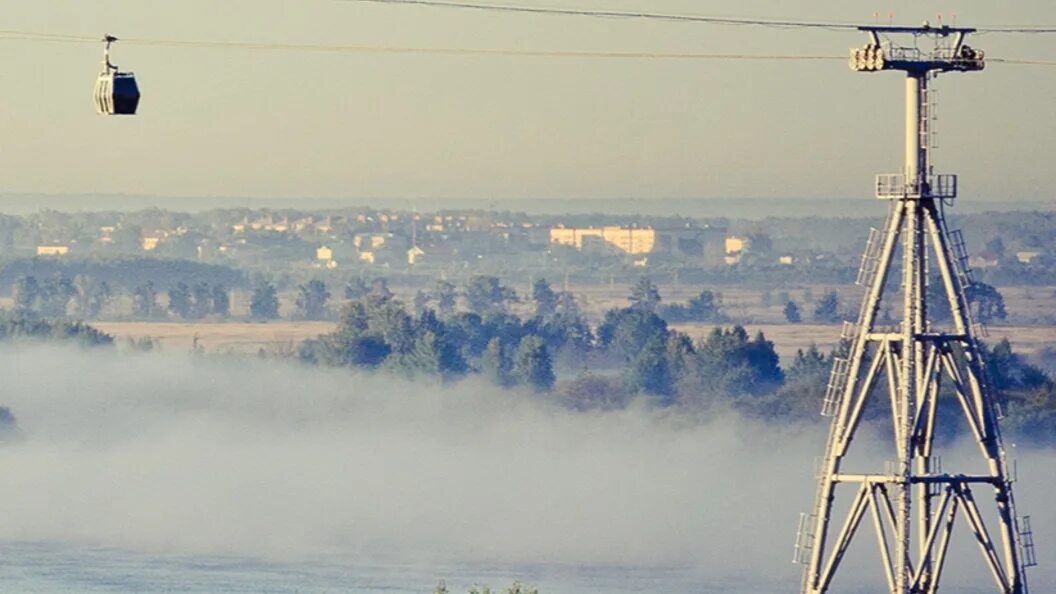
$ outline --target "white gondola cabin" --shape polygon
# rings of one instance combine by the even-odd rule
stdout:
[[[138,106],[140,94],[134,74],[130,72],[120,72],[117,66],[110,63],[109,52],[111,43],[118,39],[107,34],[103,39],[106,43],[104,51],[103,71],[99,75],[95,84],[94,99],[97,113],[104,115],[135,115]]]

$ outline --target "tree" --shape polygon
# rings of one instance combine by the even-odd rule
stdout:
[[[14,308],[15,312],[21,315],[25,315],[39,310],[41,297],[41,288],[36,278],[32,275],[28,275],[17,278],[13,288],[13,294]]]
[[[574,410],[582,411],[593,410],[616,410],[625,408],[629,402],[631,396],[620,379],[595,375],[588,372],[562,385],[559,389],[559,399],[563,405]]]
[[[787,321],[791,323],[797,323],[801,322],[801,316],[799,308],[794,301],[789,300],[784,307],[784,315]]]
[[[213,310],[212,291],[209,285],[205,281],[200,281],[193,286],[192,295],[191,317],[194,319],[201,319],[207,316]]]
[[[298,316],[307,320],[321,320],[326,318],[326,307],[330,294],[324,282],[318,279],[314,279],[305,284],[299,285],[298,290],[298,295],[295,302],[297,310]]]
[[[1007,318],[1007,314],[1003,297],[995,287],[981,282],[973,282],[966,290],[968,300],[975,320],[981,323],[987,324],[997,320],[1003,320]]]
[[[425,292],[419,289],[415,294],[413,302],[414,311],[416,316],[420,316],[427,310],[430,299],[429,295]]]
[[[168,309],[173,315],[183,319],[187,319],[191,316],[192,306],[192,296],[190,287],[185,283],[181,282],[168,290],[168,298],[169,302]]]
[[[696,346],[696,371],[703,386],[710,388],[720,395],[734,396],[739,395],[762,395],[780,386],[784,379],[773,343],[760,332],[751,340],[742,326],[736,326],[728,330],[717,327]]]
[[[133,291],[133,311],[135,316],[141,319],[150,319],[156,317],[159,312],[159,307],[157,303],[157,292],[153,283],[149,281],[141,285],[137,286]]]
[[[639,309],[626,308],[609,310],[605,315],[603,322],[599,326],[597,332],[599,345],[620,355],[626,360],[630,361],[652,338],[659,336],[665,341],[668,333],[667,323],[655,313]]]
[[[532,290],[532,299],[535,304],[535,314],[537,317],[546,318],[554,314],[558,304],[558,298],[546,279],[540,278],[533,283]]]
[[[396,354],[405,355],[410,353],[414,346],[415,340],[414,324],[412,318],[406,311],[403,304],[396,300],[381,300],[369,299],[365,305],[366,325],[366,333],[381,338],[391,349]]]
[[[372,299],[377,300],[388,300],[393,298],[393,292],[389,289],[387,281],[385,278],[380,277],[374,279],[371,283],[368,296]]]
[[[212,292],[212,313],[222,318],[228,318],[230,315],[230,294],[224,286],[218,284],[213,287]]]
[[[63,317],[67,315],[67,310],[70,302],[77,294],[77,290],[70,278],[57,274],[42,284],[40,291],[40,309],[42,314],[49,317]]]
[[[834,291],[827,291],[816,304],[814,310],[814,319],[819,322],[832,323],[840,321],[839,306],[839,295]]]
[[[551,391],[556,380],[552,367],[551,356],[541,338],[533,336],[523,338],[518,348],[514,361],[513,374],[520,382],[529,386],[536,392],[547,392]]]
[[[695,321],[711,321],[715,322],[720,321],[724,318],[720,310],[719,300],[714,292],[707,290],[703,290],[699,295],[690,299],[687,308],[691,317]]]
[[[631,304],[630,308],[650,312],[654,312],[661,302],[661,297],[658,288],[648,278],[642,277],[632,289],[632,291],[628,299]]]
[[[973,319],[978,322],[986,324],[991,323],[996,320],[1003,320],[1007,318],[1007,313],[1003,297],[995,287],[982,282],[975,281],[965,287],[965,297]],[[929,283],[927,291],[927,300],[928,316],[931,321],[938,323],[948,322],[952,320],[952,315],[948,296],[942,279],[936,278]]]
[[[633,393],[642,392],[662,398],[661,404],[670,404],[669,398],[673,394],[674,382],[668,361],[667,354],[666,342],[662,336],[656,335],[651,338],[640,351],[634,355],[625,371],[624,377],[627,390]]]
[[[105,281],[97,282],[85,274],[79,274],[74,278],[75,296],[75,309],[77,316],[83,319],[92,319],[98,317],[111,299],[112,295],[110,287]]]
[[[498,277],[478,275],[471,278],[465,288],[465,297],[470,310],[482,315],[491,312],[504,312],[508,302],[516,301],[516,294],[514,290],[501,284]]]
[[[409,356],[404,358],[406,368],[411,371],[418,371],[442,376],[445,380],[462,375],[468,370],[468,366],[460,354],[457,347],[445,339],[442,331],[427,330],[423,332],[415,339],[413,348]]]
[[[832,365],[832,356],[827,357],[819,351],[815,344],[811,344],[806,350],[799,349],[785,375],[785,383],[774,397],[759,402],[755,412],[768,419],[811,419],[816,418],[821,408]]]
[[[279,304],[277,292],[273,285],[265,281],[256,286],[253,291],[250,304],[250,311],[251,317],[259,319],[277,319],[279,316]]]
[[[370,292],[370,288],[361,277],[348,282],[344,290],[344,295],[347,300],[358,300],[366,296]]]
[[[75,294],[75,309],[79,318],[86,319],[93,319],[98,317],[111,299],[112,295],[109,285],[104,281],[96,282],[85,274],[79,274],[74,278]]]
[[[445,280],[438,280],[431,296],[438,302],[438,310],[441,316],[445,318],[449,317],[454,313],[457,299],[457,294],[455,285]]]
[[[503,346],[502,340],[498,337],[494,337],[489,341],[481,359],[480,368],[481,374],[493,384],[503,387],[511,387],[515,382],[512,371],[513,365],[508,349]]]

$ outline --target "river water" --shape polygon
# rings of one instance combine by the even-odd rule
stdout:
[[[767,582],[756,577],[744,579],[710,577],[701,571],[681,568],[529,567],[388,565],[330,561],[281,562],[217,557],[158,556],[110,548],[93,548],[22,542],[0,543],[0,591],[43,594],[76,592],[93,593],[133,592],[145,594],[179,593],[212,594],[270,593],[431,594],[439,579],[443,579],[453,594],[463,592],[474,585],[489,585],[496,591],[516,580],[537,586],[545,594],[619,594],[640,593],[701,594],[705,593],[760,594],[794,590],[794,585]]]

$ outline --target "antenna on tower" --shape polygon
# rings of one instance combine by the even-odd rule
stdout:
[[[1034,564],[1033,540],[1028,520],[1016,516],[1010,468],[999,431],[996,396],[989,381],[965,292],[974,283],[960,231],[948,229],[942,206],[957,197],[957,175],[932,173],[930,158],[930,80],[940,73],[982,71],[985,54],[966,45],[965,38],[976,30],[942,25],[924,23],[921,27],[859,26],[870,37],[866,46],[850,50],[850,67],[863,73],[890,70],[905,72],[906,104],[905,164],[901,173],[878,175],[875,196],[893,204],[884,230],[871,234],[857,282],[867,289],[857,321],[845,324],[844,337],[850,345],[847,356],[835,358],[821,413],[833,418],[825,455],[820,464],[815,512],[801,517],[795,557],[807,565],[801,590],[805,594],[828,593],[833,579],[867,512],[871,514],[877,534],[885,577],[892,594],[933,594],[937,592],[954,524],[961,511],[1001,594],[1028,594],[1025,568]],[[844,470],[844,462],[877,385],[885,382],[891,412],[896,461],[879,471]],[[948,418],[936,413],[940,393],[953,392],[988,469],[981,473],[944,472],[934,449],[936,425]],[[898,329],[881,328],[878,318],[888,279],[894,279],[896,254],[900,246],[902,315]],[[929,315],[926,296],[931,268],[936,268],[952,313],[953,329],[939,329]],[[973,494],[973,489],[993,489],[999,523],[997,541],[991,537]],[[830,534],[834,502],[845,485],[853,486],[851,509],[840,531]],[[897,45],[890,38],[910,35],[912,44]]]

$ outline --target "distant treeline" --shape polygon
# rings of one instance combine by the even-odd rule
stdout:
[[[709,291],[685,303],[661,305],[659,293],[648,280],[638,283],[629,298],[629,307],[610,309],[598,325],[590,325],[569,293],[554,292],[544,279],[536,282],[530,299],[534,310],[527,316],[517,316],[507,309],[516,295],[493,277],[479,277],[466,288],[469,312],[454,309],[454,286],[441,286],[433,297],[419,298],[412,309],[395,299],[382,283],[376,283],[344,307],[336,331],[302,343],[298,357],[304,362],[392,372],[413,377],[436,377],[448,382],[475,373],[504,388],[520,386],[549,395],[573,410],[622,408],[635,398],[644,398],[654,406],[699,411],[731,407],[751,416],[783,421],[817,419],[834,356],[846,355],[844,344],[826,354],[813,347],[801,349],[784,368],[772,344],[761,332],[751,337],[741,326],[717,326],[706,336],[696,341],[669,326],[663,315],[692,316],[703,321],[722,322],[724,318]],[[1006,425],[1023,436],[1056,444],[1056,385],[1046,372],[1014,353],[1006,340],[984,350],[984,359],[1002,406],[1008,413]],[[959,415],[952,393],[940,403],[940,415]],[[822,298],[815,309],[815,317],[835,306],[832,299]],[[881,419],[880,406],[866,416]]]
[[[212,285],[221,285],[231,288],[242,288],[248,285],[245,273],[226,266],[202,263],[186,260],[149,258],[145,257],[75,258],[34,257],[13,259],[0,262],[0,291],[8,292],[20,278],[30,276],[40,279],[63,277],[72,279],[82,275],[98,282],[105,282],[110,288],[130,290],[149,283],[159,287],[168,287],[182,282],[191,285],[202,282]]]

